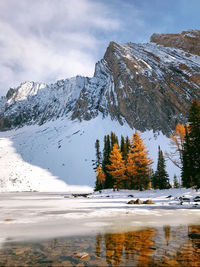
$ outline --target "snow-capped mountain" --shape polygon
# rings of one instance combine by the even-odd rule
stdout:
[[[130,43],[121,45],[111,42],[107,50],[103,59],[96,64],[94,77],[91,78],[78,76],[70,79],[61,80],[49,85],[41,83],[29,82],[25,82],[15,89],[10,89],[7,94],[6,98],[2,99],[0,118],[0,124],[1,130],[6,130],[17,127],[36,123],[40,125],[52,119],[56,119],[70,114],[70,119],[89,120],[96,117],[101,113],[105,118],[108,114],[113,119],[117,119],[122,125],[125,120],[130,127],[140,130],[152,129],[167,134],[172,130],[177,122],[184,122],[187,109],[192,98],[200,98],[200,56],[188,53],[182,50],[161,46],[153,43],[141,44]]]
[[[164,151],[170,145],[167,137],[177,122],[186,122],[186,113],[192,98],[200,98],[200,56],[180,49],[158,45],[154,43],[140,44],[129,43],[122,45],[111,42],[103,59],[96,64],[93,78],[79,76],[69,79],[58,81],[54,84],[48,84],[32,82],[26,82],[14,89],[10,89],[5,97],[1,98],[0,105],[0,122],[1,136],[0,145],[1,167],[6,170],[0,174],[3,189],[11,181],[9,188],[19,188],[37,190],[41,188],[37,183],[38,187],[31,182],[25,182],[30,176],[30,172],[35,173],[30,177],[38,177],[38,168],[48,171],[40,176],[58,177],[69,184],[94,185],[94,174],[91,161],[95,158],[94,143],[97,138],[103,141],[103,136],[113,130],[119,135],[132,135],[134,128],[143,132],[143,136],[152,156],[155,160],[157,156],[157,147],[159,143]],[[177,171],[169,163],[168,167],[171,177]],[[18,155],[18,160],[12,158],[13,154]],[[25,171],[19,172],[19,166]],[[27,186],[19,187],[20,183]]]

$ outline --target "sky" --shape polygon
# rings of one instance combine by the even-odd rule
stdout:
[[[50,83],[54,82],[59,79],[65,79],[76,75],[93,76],[95,63],[102,58],[110,41],[114,41],[118,43],[135,42],[148,42],[152,33],[176,33],[190,29],[200,29],[200,0],[33,0],[0,0],[0,95],[5,95],[10,87],[16,87],[25,81],[30,81]]]

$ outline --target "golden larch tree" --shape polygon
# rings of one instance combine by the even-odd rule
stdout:
[[[131,188],[136,189],[140,189],[140,190],[149,188],[148,187],[150,182],[150,175],[152,171],[151,167],[150,167],[152,163],[153,163],[151,159],[148,158],[148,149],[147,151],[145,144],[144,146],[143,140],[138,132],[135,132],[130,141],[129,154],[128,152],[126,171],[127,169],[127,174],[129,182]]]
[[[169,153],[166,152],[165,154],[167,158],[171,160],[177,167],[181,168],[183,159],[182,156],[184,145],[185,138],[186,132],[186,127],[188,131],[188,124],[186,125],[182,125],[184,124],[177,123],[175,128],[174,132],[170,134],[170,143],[172,151]]]
[[[102,169],[100,165],[99,165],[96,171],[96,186],[95,190],[100,190],[104,188],[104,186],[106,178],[105,174]]]
[[[118,189],[120,186],[120,185],[126,178],[125,172],[126,168],[125,163],[122,157],[122,153],[120,151],[119,147],[117,143],[116,142],[113,146],[113,148],[109,157],[110,164],[106,166],[108,169],[108,171],[111,176],[113,180],[113,187]]]

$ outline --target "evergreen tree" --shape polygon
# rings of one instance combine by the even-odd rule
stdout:
[[[152,187],[155,189],[159,189],[159,181],[158,176],[156,172],[153,172],[151,177]]]
[[[186,127],[186,132],[184,145],[183,154],[183,158],[182,175],[182,181],[183,187],[189,188],[189,187],[193,186],[193,184],[191,172],[192,165],[191,150],[189,139],[188,130]]]
[[[130,142],[129,148],[129,152],[127,158],[127,175],[129,180],[129,184],[130,188],[138,189],[142,190],[143,189],[147,189],[150,181],[151,170],[150,165],[151,167],[152,162],[148,157],[148,152],[144,144],[143,143],[143,139],[141,139],[139,133],[135,132]]]
[[[176,173],[174,176],[174,188],[180,188],[180,185],[177,178]]]
[[[127,160],[128,148],[128,146],[124,137],[125,136],[121,136],[121,141],[120,150],[122,154],[122,156],[126,163]]]
[[[115,143],[119,144],[118,143],[118,137],[114,134],[116,133],[111,132],[110,136],[111,144],[111,151]]]
[[[198,187],[200,187],[200,181],[198,178],[200,175],[200,102],[199,102],[196,100],[194,100],[189,111],[189,116],[188,120],[189,124],[189,144],[191,153],[192,163],[193,164],[191,170],[192,180],[193,178],[194,184]]]
[[[97,139],[95,143],[96,157],[96,159],[93,164],[94,166],[93,170],[94,169],[96,171],[98,167],[101,163],[101,156],[100,147],[100,143],[98,139]]]
[[[158,148],[158,158],[157,169],[154,175],[153,182],[154,180],[153,184],[154,188],[162,189],[166,189],[170,188],[169,180],[169,176],[167,172],[166,171],[166,166],[165,161],[162,150],[160,149],[160,145]]]
[[[110,163],[109,158],[111,150],[110,137],[111,136],[108,135],[104,136],[104,147],[103,156],[102,165],[102,169],[105,174],[106,178],[105,184],[105,188],[111,188],[113,187],[113,183],[112,178],[108,171],[107,165],[111,164]]]
[[[101,168],[101,166],[99,165],[96,171],[96,184],[95,191],[97,191],[103,189],[104,189],[105,185],[106,176],[105,175]]]
[[[106,166],[108,169],[108,171],[111,176],[113,180],[113,187],[118,189],[122,184],[126,178],[125,173],[125,169],[126,169],[124,160],[122,159],[122,155],[120,151],[119,147],[117,143],[116,142],[113,146],[113,148],[109,158],[110,164]]]
[[[196,100],[194,100],[190,108],[189,112],[188,121],[189,125],[188,130],[185,136],[184,148],[183,153],[183,157],[182,178],[183,186],[188,187],[195,185],[199,188],[200,186],[200,103]]]

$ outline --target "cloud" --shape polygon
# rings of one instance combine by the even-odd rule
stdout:
[[[32,1],[22,0],[0,0],[0,71],[1,75],[0,84],[0,95],[5,94],[9,87],[16,86],[23,81],[30,80],[48,82],[53,82],[58,79],[65,78],[77,75],[84,75],[89,76],[93,75],[95,62],[96,62],[101,39],[97,33],[115,31],[120,28],[120,21],[111,16],[110,12],[104,4],[98,1],[86,0],[36,0]]]

